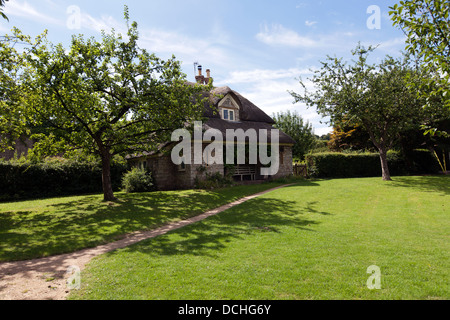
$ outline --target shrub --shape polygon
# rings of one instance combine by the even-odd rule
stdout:
[[[40,163],[32,163],[25,161],[0,161],[0,201],[5,201],[69,195],[85,194],[102,192],[102,170],[98,165],[85,163],[80,163],[61,158],[53,158]],[[122,164],[113,164],[111,168],[111,177],[114,190],[118,190],[120,186],[120,180],[127,167]]]
[[[125,173],[122,180],[122,186],[124,190],[128,193],[142,192],[146,192],[154,190],[154,184],[151,175],[147,170],[136,167]]]
[[[336,178],[359,177],[370,177],[381,176],[381,165],[378,153],[348,153],[326,152],[306,155],[308,170],[311,176],[322,178]],[[407,155],[403,155],[399,152],[389,151],[387,156],[388,164],[391,175],[423,174],[428,173],[437,173],[439,169],[430,152],[416,150]]]
[[[196,178],[195,183],[195,188],[200,189],[213,189],[226,187],[231,186],[235,183],[234,182],[230,175],[223,176],[219,173],[217,172],[215,173],[206,173],[206,177],[207,178],[203,179]]]

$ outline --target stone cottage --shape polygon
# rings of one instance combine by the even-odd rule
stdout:
[[[217,174],[221,176],[227,175],[238,181],[260,181],[289,176],[293,174],[292,155],[292,148],[295,143],[293,139],[279,130],[279,162],[278,172],[273,176],[261,175],[262,164],[239,164],[232,165],[226,164],[208,164],[208,160],[202,164],[184,163],[177,165],[173,163],[169,150],[174,147],[176,143],[167,143],[164,147],[165,152],[149,153],[126,157],[130,165],[148,169],[152,174],[156,185],[159,190],[187,189],[195,187],[196,182],[200,179],[205,179],[208,175]],[[275,123],[273,119],[250,101],[227,86],[214,88],[210,94],[210,103],[205,103],[203,116],[207,119],[203,124],[203,130],[214,129],[219,130],[225,139],[227,129],[241,129],[245,132],[249,129],[255,129],[257,133],[261,129],[266,129],[269,133]],[[211,80],[210,71],[206,69],[207,77],[203,76],[199,66],[199,73],[196,77],[197,83],[206,84]],[[202,141],[203,150],[212,141]],[[266,144],[271,145],[270,134]]]

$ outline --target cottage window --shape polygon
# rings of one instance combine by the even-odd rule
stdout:
[[[223,118],[224,120],[235,121],[235,111],[233,110],[227,109],[223,109]]]

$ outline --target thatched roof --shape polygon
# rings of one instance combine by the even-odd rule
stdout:
[[[239,105],[240,111],[240,120],[243,121],[264,122],[265,123],[273,124],[276,122],[274,120],[259,108],[250,101],[241,95],[237,92],[231,89],[227,86],[215,88],[211,92],[211,105],[205,107],[204,116],[208,118],[220,118],[217,107],[219,103],[226,95],[230,94]]]
[[[269,134],[268,138],[269,142],[271,141],[270,136],[270,130],[275,128],[271,125],[275,124],[275,121],[263,111],[250,101],[237,92],[226,86],[213,89],[210,95],[210,103],[205,105],[204,115],[208,120],[205,125],[207,129],[212,128],[217,129],[222,132],[225,139],[226,129],[242,129],[246,131],[251,128],[255,129],[258,134],[260,129],[267,129]],[[229,121],[221,119],[220,115],[218,111],[218,106],[221,100],[227,95],[231,95],[235,101],[239,104],[239,121]],[[295,142],[292,138],[280,130],[279,139],[279,144],[294,144]]]
[[[210,92],[208,102],[205,102],[203,116],[208,119],[203,125],[203,130],[216,129],[222,133],[224,140],[226,139],[226,129],[243,129],[245,133],[249,129],[255,129],[256,131],[259,143],[259,129],[266,129],[268,134],[267,141],[269,144],[271,141],[271,134],[270,130],[275,129],[272,125],[276,122],[263,111],[250,101],[237,92],[231,89],[227,86],[215,88]],[[230,94],[239,105],[239,121],[229,121],[221,119],[220,115],[218,111],[218,106],[221,100],[229,94]],[[279,144],[292,145],[296,143],[291,137],[280,130],[279,133]],[[127,159],[137,158],[145,155],[146,156],[157,154],[160,152],[156,151],[154,152],[145,152],[138,155],[131,155],[127,156]],[[159,151],[160,150],[175,143],[169,142],[160,146]],[[204,92],[203,96],[208,98],[208,92]],[[191,85],[195,85],[195,83],[189,83]]]
[[[265,122],[245,121],[234,122],[228,121],[218,118],[210,118],[204,125],[204,129],[216,129],[220,131],[223,137],[224,141],[226,140],[226,130],[230,129],[234,130],[241,129],[245,132],[249,129],[255,129],[258,141],[259,143],[259,129],[267,130],[267,142],[269,143],[272,141],[271,136],[271,130],[275,128],[270,124]],[[290,145],[296,142],[289,136],[280,130],[279,133],[279,143],[284,145],[288,144]]]

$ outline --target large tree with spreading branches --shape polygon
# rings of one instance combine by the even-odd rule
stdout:
[[[300,80],[305,93],[290,92],[297,102],[305,102],[308,106],[317,108],[318,112],[324,116],[329,117],[332,125],[362,125],[369,135],[371,141],[379,152],[381,164],[383,180],[391,180],[387,160],[387,152],[392,146],[398,132],[411,126],[420,119],[423,102],[417,97],[415,92],[406,84],[411,82],[422,81],[424,76],[411,65],[408,59],[394,59],[388,56],[378,64],[369,64],[368,59],[369,54],[375,49],[371,47],[365,48],[359,45],[352,53],[356,59],[349,64],[340,59],[328,57],[326,61],[321,63],[322,67],[315,72],[311,80],[315,87],[314,91],[308,91],[304,82]]]
[[[172,131],[200,118],[203,110],[202,92],[209,88],[187,82],[186,77],[181,71],[180,62],[174,59],[163,60],[139,47],[138,42],[139,38],[136,21],[129,25],[129,15],[126,7],[125,14],[128,29],[126,35],[117,34],[113,31],[109,34],[103,33],[101,42],[94,38],[84,39],[82,35],[73,36],[70,48],[66,49],[61,44],[53,45],[43,38],[38,46],[32,47],[28,54],[27,78],[24,82],[27,94],[26,104],[30,121],[35,125],[45,125],[47,132],[36,137],[37,141],[33,153],[52,154],[78,148],[86,153],[96,154],[101,160],[104,198],[105,202],[115,200],[111,182],[110,168],[112,157],[117,154],[124,155],[154,150],[162,143],[169,141]]]
[[[448,0],[404,0],[390,7],[390,15],[394,25],[400,28],[406,34],[406,51],[417,59],[423,68],[433,75],[417,83],[412,83],[418,95],[424,98],[424,106],[433,108],[432,104],[437,98],[442,100],[442,107],[450,111],[450,4]],[[438,130],[432,126],[427,128],[428,133],[433,133],[438,132],[442,135],[450,135],[450,130]]]

